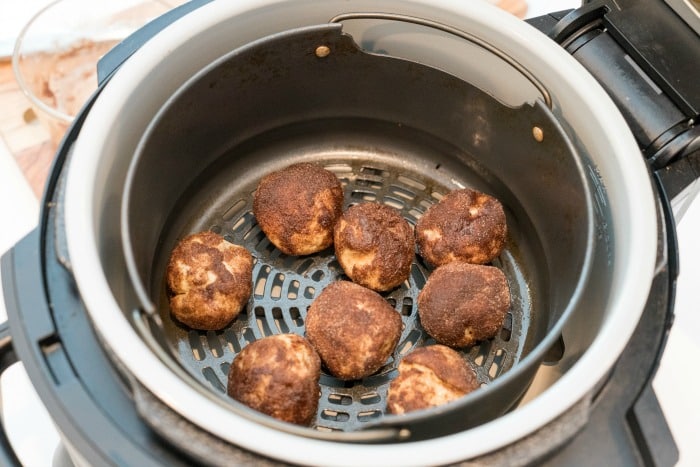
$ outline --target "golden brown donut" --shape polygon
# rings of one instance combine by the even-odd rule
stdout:
[[[253,259],[251,255],[244,247],[232,244],[219,235],[212,232],[202,232],[188,236],[180,241],[172,251],[166,271],[167,288],[171,312],[178,321],[194,329],[205,330],[218,330],[230,323],[247,303],[252,291],[252,275]]]
[[[506,219],[502,205],[496,198],[477,191],[466,188],[450,192],[437,203],[431,206],[419,220],[416,226],[415,235],[419,253],[427,262],[436,267],[454,261],[461,261],[479,264],[485,264],[497,257],[505,246],[507,232]]]
[[[253,212],[262,230],[273,244],[284,253],[290,255],[306,255],[318,252],[330,246],[333,241],[333,229],[337,220],[342,213],[344,195],[340,181],[334,174],[317,165],[309,163],[298,163],[267,175],[262,178],[254,194],[253,205]]]
[[[283,421],[300,425],[308,425],[315,419],[320,391],[319,383],[321,364],[318,354],[304,338],[294,334],[281,334],[263,338],[247,345],[234,359],[229,370],[227,392],[230,397],[258,411]]]
[[[506,278],[502,271],[496,267],[457,262],[453,262],[435,269],[429,277],[417,300],[419,319],[425,331],[438,342],[453,347],[465,347],[473,345],[479,341],[494,337],[502,327],[507,312],[510,306],[510,293]]]
[[[398,312],[376,292],[348,281],[338,281],[327,286],[312,303],[306,316],[306,337],[319,354],[323,362],[331,374],[343,380],[359,379],[370,375],[379,369],[387,360],[395,348],[402,331],[402,321]]]
[[[453,401],[479,388],[476,373],[469,363],[458,353],[449,347],[437,344],[418,348],[403,358],[398,367],[399,376],[390,383],[387,400],[387,412],[394,414],[400,414],[437,406]]]
[[[415,246],[413,232],[409,224],[396,209],[382,204],[374,203],[362,203],[351,207],[343,213],[334,229],[334,244],[336,257],[347,276],[356,283],[377,291],[391,290],[408,279],[414,255]]]

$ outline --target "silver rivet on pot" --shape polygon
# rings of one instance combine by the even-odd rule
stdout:
[[[538,142],[542,142],[544,138],[544,134],[542,129],[540,127],[536,126],[532,128],[532,132],[534,139]]]
[[[318,58],[323,58],[327,57],[330,53],[331,51],[329,47],[325,45],[321,45],[316,48],[315,53]]]

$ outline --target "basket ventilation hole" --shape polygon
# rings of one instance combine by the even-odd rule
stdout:
[[[256,307],[255,312],[256,322],[259,330],[262,336],[269,336],[273,334],[273,333],[268,324],[265,313],[265,309],[262,307]]]
[[[254,294],[255,298],[260,298],[264,297],[267,280],[271,270],[271,266],[265,266],[260,269],[257,277],[255,281],[255,287]]]
[[[223,354],[223,349],[218,335],[213,331],[208,331],[206,335],[209,348],[211,353],[215,358],[220,358]]]
[[[227,329],[224,333],[224,337],[228,344],[230,350],[235,354],[239,353],[241,351],[241,347],[235,333],[232,329]]]
[[[206,380],[216,389],[220,392],[224,392],[225,389],[222,383],[216,375],[215,371],[210,367],[204,367],[202,372]]]
[[[381,396],[377,393],[375,392],[371,392],[373,393],[368,393],[361,396],[360,401],[362,404],[367,405],[372,405],[381,402]]]
[[[348,421],[350,417],[347,412],[340,412],[328,409],[324,409],[321,414],[321,418],[325,420],[329,420],[333,421],[342,422]]]
[[[317,270],[312,274],[311,279],[316,282],[318,282],[322,280],[325,276],[325,274],[323,270]]]
[[[308,299],[313,299],[316,291],[314,287],[308,286],[310,287],[306,287],[304,291],[304,297]]]
[[[243,335],[245,342],[246,340],[246,345],[255,341],[257,339],[256,338],[252,329],[248,327],[244,330]]]
[[[501,372],[503,365],[502,365],[505,358],[506,353],[503,349],[499,349],[495,355],[494,360],[489,369],[488,373],[490,378],[493,379],[497,377]]]
[[[243,200],[238,200],[226,211],[222,217],[224,221],[229,221],[235,217],[241,210],[245,206],[246,202]]]
[[[357,191],[358,190],[351,192],[351,198],[369,202],[373,202],[377,200],[377,195],[371,192]]]
[[[383,413],[379,410],[373,410],[369,411],[366,411],[358,413],[357,417],[360,422],[365,422],[379,418],[382,414]]]
[[[309,258],[300,264],[296,271],[297,273],[301,275],[305,274],[308,270],[313,264],[313,260]]]
[[[300,313],[299,309],[296,307],[292,307],[289,309],[290,317],[296,326],[300,327],[303,326],[304,322],[303,318]]]
[[[408,335],[404,341],[404,342],[399,345],[399,355],[403,356],[409,353],[411,350],[417,343],[421,336],[421,332],[417,329],[413,329]]]
[[[399,182],[405,185],[409,186],[418,190],[419,191],[424,191],[426,187],[423,183],[419,181],[412,178],[410,178],[404,175],[399,175],[397,179]]]
[[[406,316],[410,316],[412,314],[413,308],[413,299],[410,297],[404,297],[401,311],[402,315]]]
[[[290,282],[288,289],[287,298],[291,300],[293,300],[297,299],[300,284],[298,280],[294,280]]]
[[[512,313],[508,312],[505,318],[504,323],[500,336],[502,341],[506,342],[510,341],[512,333],[512,322],[513,318]]]
[[[348,396],[349,395],[335,394],[329,394],[328,399],[329,402],[333,404],[340,405],[351,405],[352,403],[352,397]]]
[[[402,201],[392,197],[384,197],[383,199],[383,203],[400,211],[404,209],[405,205],[406,204]]]
[[[409,210],[407,214],[411,219],[408,219],[410,223],[412,220],[414,224],[422,217],[423,214],[424,213],[414,208],[413,208]]]
[[[272,299],[277,300],[281,299],[282,293],[282,286],[285,279],[285,275],[281,273],[277,273],[274,277],[272,284],[271,291],[270,295]]]
[[[272,316],[275,324],[279,333],[284,334],[289,333],[290,330],[285,321],[282,311],[281,307],[273,307],[271,311]]]
[[[421,200],[419,203],[420,206],[425,210],[429,209],[434,203],[433,201],[429,200]]]
[[[378,168],[366,166],[364,166],[360,168],[360,173],[372,175],[384,178],[389,178],[390,174],[387,170],[383,170]]]
[[[199,333],[195,331],[189,331],[188,336],[190,345],[194,358],[198,361],[204,360],[205,354]]]
[[[266,237],[265,235],[257,224],[254,224],[243,236],[243,242],[251,242],[257,244]]]
[[[361,187],[372,188],[370,189],[380,190],[382,187],[382,183],[379,181],[372,180],[368,179],[362,179],[358,178],[355,182],[355,185]]]
[[[426,278],[420,269],[414,264],[412,264],[411,269],[411,276],[415,284],[416,288],[422,290],[426,282]]]
[[[416,196],[416,194],[404,188],[399,187],[394,185],[390,186],[390,191],[395,195],[402,198],[409,200],[413,200]]]

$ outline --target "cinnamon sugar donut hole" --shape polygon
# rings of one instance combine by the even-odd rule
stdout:
[[[394,414],[400,414],[435,407],[458,399],[479,388],[476,372],[466,360],[456,351],[443,345],[436,344],[416,349],[403,358],[398,367],[399,374],[390,384],[387,400],[387,412]]]
[[[180,241],[172,251],[166,271],[166,279],[170,308],[175,319],[191,328],[201,330],[219,330],[229,324],[239,313],[247,303],[252,291],[252,277],[253,257],[244,247],[230,243],[221,236],[212,232],[201,232],[186,237]]]
[[[262,230],[270,241],[282,252],[289,255],[307,255],[318,252],[333,245],[333,229],[342,212],[344,196],[341,184],[337,177],[332,173],[315,164],[309,163],[298,163],[268,174],[261,179],[254,194],[253,205],[253,213]]]
[[[382,367],[395,349],[402,331],[402,320],[398,312],[376,292],[348,281],[336,281],[327,286],[311,304],[306,317],[306,337],[319,354],[324,364],[331,374],[343,380],[361,379],[372,374]]]
[[[303,338],[294,334],[280,334],[266,337],[247,345],[234,359],[229,370],[227,392],[230,397],[258,411],[283,421],[300,425],[309,425],[316,418],[320,388],[319,383],[321,367],[320,358],[311,345]]]
[[[417,299],[418,311],[420,322],[426,332],[439,343],[458,348],[469,347],[480,341],[494,337],[501,329],[511,302],[509,287],[504,273],[496,267],[458,262],[452,262],[434,270],[426,282]]]
[[[415,245],[412,228],[396,209],[379,203],[362,203],[351,207],[345,211],[336,225],[334,232],[334,244],[336,257],[347,276],[354,282],[376,291],[388,291],[398,286],[408,279],[414,257]]]
[[[416,226],[415,235],[419,254],[429,263],[436,267],[454,261],[461,261],[478,264],[485,264],[497,257],[505,246],[507,233],[506,217],[501,203],[494,197],[471,189],[465,188],[450,192],[437,203],[431,206],[419,220]]]

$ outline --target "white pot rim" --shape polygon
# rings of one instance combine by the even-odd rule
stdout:
[[[622,116],[600,86],[573,58],[532,27],[487,4],[475,1],[466,7],[462,0],[392,0],[381,3],[384,11],[418,15],[489,37],[490,41],[519,59],[526,68],[539,70],[552,94],[577,102],[576,115],[587,134],[599,134],[597,141],[584,141],[592,155],[610,154],[616,157],[600,157],[595,160],[603,178],[609,191],[615,231],[628,236],[621,248],[615,248],[613,283],[614,294],[609,301],[609,315],[587,353],[554,385],[526,405],[491,422],[466,431],[426,441],[375,445],[356,445],[303,438],[247,421],[194,390],[154,355],[130,325],[113,296],[101,263],[97,236],[99,216],[95,190],[99,182],[100,154],[107,150],[114,122],[119,121],[136,83],[146,79],[162,61],[187,42],[231,18],[245,15],[268,19],[273,11],[278,12],[276,22],[255,24],[260,38],[283,29],[321,23],[346,10],[371,10],[374,3],[368,0],[285,1],[275,0],[244,0],[236,2],[210,2],[172,24],[153,38],[124,63],[95,102],[74,147],[66,185],[66,226],[68,247],[78,288],[95,328],[114,354],[150,392],[185,418],[225,440],[252,451],[293,463],[324,465],[416,465],[445,464],[489,453],[531,434],[581,400],[610,369],[631,336],[643,310],[654,273],[657,232],[654,197],[648,174],[634,139]],[[572,114],[571,102],[559,101],[563,114]],[[252,40],[241,35],[241,44],[229,44],[233,48]]]

